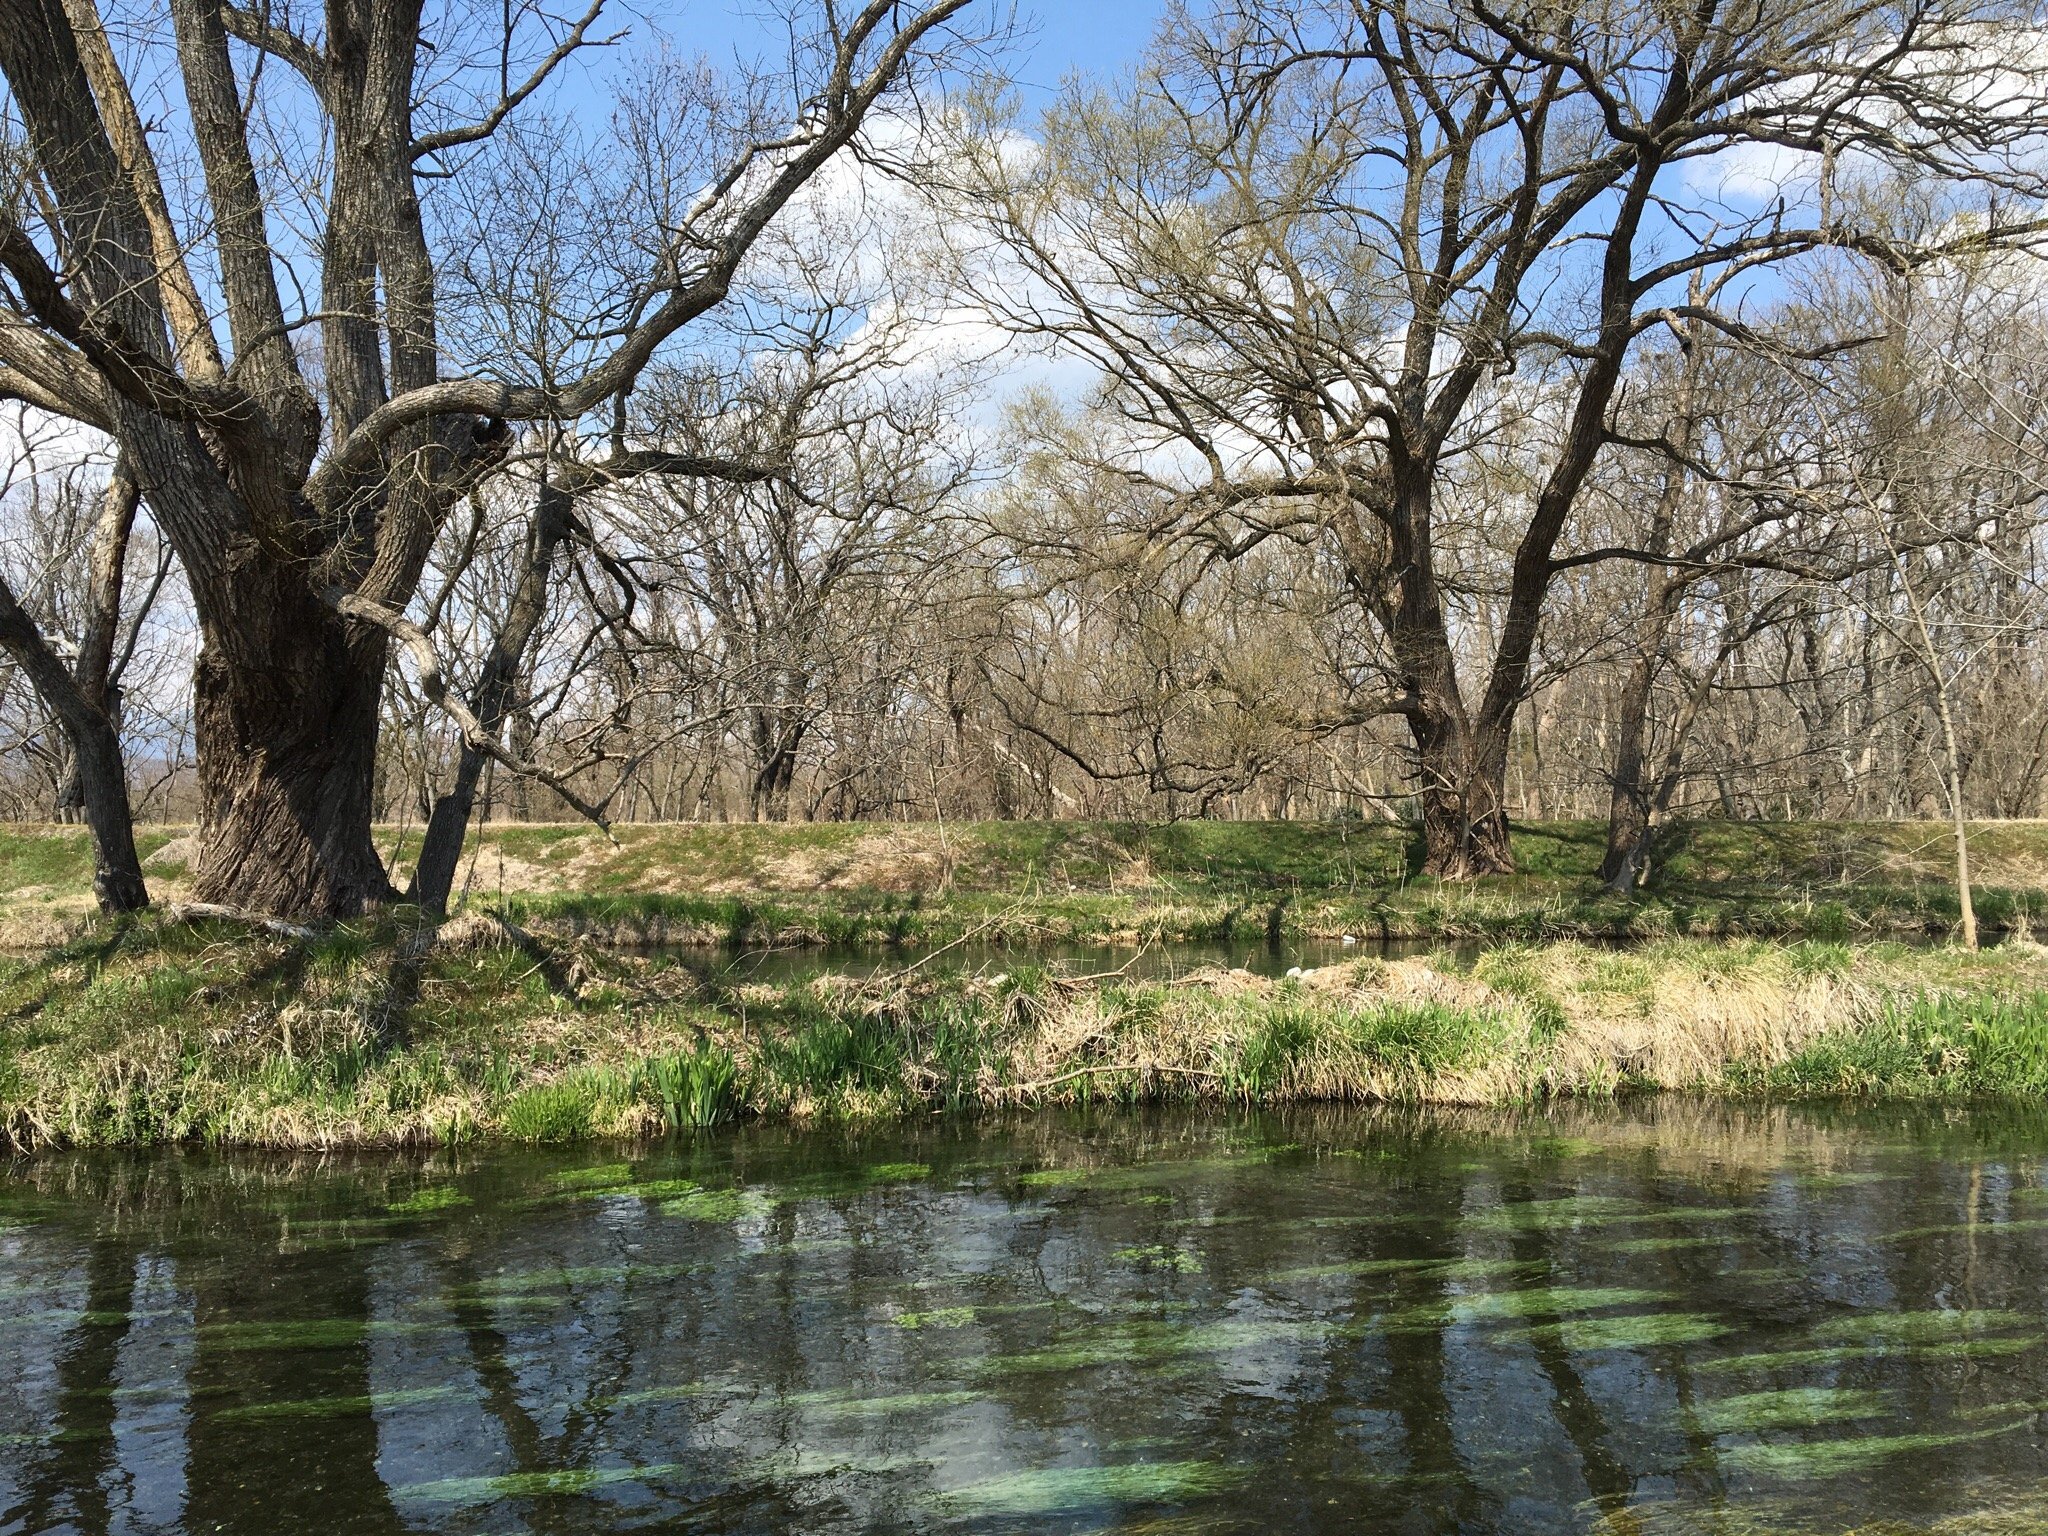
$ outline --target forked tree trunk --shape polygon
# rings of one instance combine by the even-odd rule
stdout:
[[[469,702],[471,711],[486,731],[497,732],[511,713],[514,728],[513,755],[525,761],[532,749],[530,716],[523,738],[517,726],[524,711],[513,711],[517,680],[547,610],[548,586],[554,558],[570,529],[570,498],[550,485],[541,490],[518,584]],[[410,896],[431,914],[445,914],[487,754],[466,742],[462,746],[453,783],[434,803],[416,864]],[[523,790],[524,778],[514,778]]]
[[[1654,657],[1646,652],[1632,666],[1622,694],[1610,780],[1610,802],[1606,848],[1598,877],[1618,894],[1629,894],[1638,884],[1647,853],[1650,828],[1650,787],[1646,784],[1644,739],[1654,670]]]
[[[1412,721],[1420,769],[1424,872],[1442,878],[1459,880],[1513,872],[1514,865],[1505,806],[1505,742],[1485,740],[1459,720],[1418,716]]]
[[[789,820],[789,805],[803,737],[808,733],[805,722],[792,725],[781,710],[756,711],[751,730],[756,767],[749,783],[749,810],[753,821],[781,823]]]
[[[381,634],[357,630],[311,595],[297,573],[281,572],[239,610],[231,633],[218,620],[207,626],[195,676],[195,730],[201,798],[196,896],[201,901],[302,917],[349,917],[394,895],[372,839],[373,782],[386,643]]]
[[[57,719],[73,755],[82,806],[94,846],[94,891],[102,909],[111,913],[147,908],[149,900],[134,840],[119,736],[107,715],[88,700],[76,680],[17,602],[5,584],[0,582],[0,647],[13,657]]]

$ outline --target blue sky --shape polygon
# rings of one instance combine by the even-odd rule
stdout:
[[[1017,61],[1021,82],[1034,90],[1056,86],[1062,76],[1076,69],[1095,70],[1114,67],[1134,59],[1148,39],[1162,11],[1160,0],[1037,0],[1023,9],[1030,32],[1022,44],[1023,57]]]
[[[1071,71],[1114,68],[1137,57],[1164,8],[1164,0],[1019,0],[1019,13],[1027,31],[1010,63],[1029,94],[1040,98]],[[774,7],[757,0],[686,0],[680,5],[651,7],[643,12],[686,51],[702,50],[716,61],[737,51],[748,54],[772,42],[779,28]],[[977,0],[990,11],[1009,0]]]

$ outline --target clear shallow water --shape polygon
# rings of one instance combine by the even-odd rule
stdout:
[[[654,1148],[394,1157],[164,1156],[15,1163],[0,1189],[0,1532],[1237,1531],[1702,1534],[1941,1530],[1942,1536],[2048,1530],[2048,1111],[1752,1110],[1669,1100],[1633,1110],[1418,1116],[1329,1111],[1256,1118],[1103,1116],[915,1126],[862,1135],[757,1128]]]

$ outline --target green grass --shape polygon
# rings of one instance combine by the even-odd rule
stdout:
[[[2019,943],[1973,955],[1900,946],[1666,939],[1625,952],[1563,941],[1391,962],[1362,958],[1287,980],[1210,969],[1175,978],[1068,980],[1026,963],[987,973],[943,965],[777,982],[737,981],[669,954],[637,954],[562,941],[491,944],[488,932],[437,944],[401,909],[299,940],[217,923],[101,922],[42,952],[0,959],[0,1137],[18,1147],[189,1142],[299,1146],[447,1144],[492,1137],[539,1143],[680,1134],[750,1114],[851,1120],[983,1107],[1200,1100],[1263,1104],[1318,1100],[1499,1104],[1666,1089],[1742,1095],[2035,1099],[2048,1087],[2048,952]],[[1581,1201],[1568,1208],[1507,1207],[1469,1219],[1519,1231],[1525,1223],[1594,1223],[1650,1252],[1665,1234],[1630,1229],[1672,1214],[1605,1210]],[[394,1205],[389,1221],[434,1219],[456,1208],[453,1192],[425,1188]],[[713,1191],[639,1190],[689,1216],[722,1212]],[[585,1192],[636,1193],[626,1172]]]
[[[1996,994],[1924,994],[1893,999],[1875,1016],[1855,1029],[1817,1040],[1786,1061],[1762,1068],[1744,1064],[1731,1070],[1734,1083],[1741,1089],[1789,1097],[1917,1097],[2038,1096],[2048,1091],[2048,991],[2028,990]]]
[[[463,881],[475,900],[560,935],[649,943],[945,943],[970,933],[994,942],[1241,938],[1260,934],[1546,940],[1564,936],[1795,935],[1837,941],[1896,932],[1947,933],[1958,920],[1944,828],[1925,823],[1690,823],[1668,829],[1650,889],[1625,899],[1606,892],[1595,878],[1605,829],[1593,822],[1523,825],[1514,832],[1517,874],[1452,884],[1421,876],[1418,844],[1411,828],[1360,822],[1192,822],[1161,824],[1095,822],[628,826],[613,844],[583,825],[496,826],[473,838]],[[0,930],[46,937],[52,921],[78,922],[89,909],[90,857],[83,828],[16,826],[0,829]],[[1982,823],[1972,832],[1979,916],[1988,929],[2048,921],[2048,823]],[[166,857],[149,870],[161,894],[176,894],[187,871]],[[150,828],[139,838],[146,857],[156,855],[182,828]],[[417,844],[387,829],[381,839],[400,865]]]

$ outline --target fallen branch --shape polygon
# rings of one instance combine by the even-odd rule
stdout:
[[[1105,1064],[1082,1067],[1054,1077],[1025,1084],[1013,1085],[1004,1091],[1023,1098],[1084,1077],[1122,1073],[1151,1073],[1179,1075],[1220,1081],[1224,1074],[1212,1070],[1153,1063],[1128,1063],[1124,1064]]]
[[[887,976],[875,978],[892,985],[902,981],[933,960],[965,944],[1023,910],[1026,903],[1019,901],[992,916],[948,942],[924,954],[914,961]]]
[[[172,921],[187,922],[207,920],[233,922],[255,927],[280,936],[302,941],[318,938],[321,932],[318,928],[268,915],[214,903],[176,903],[162,908],[164,915]]]

